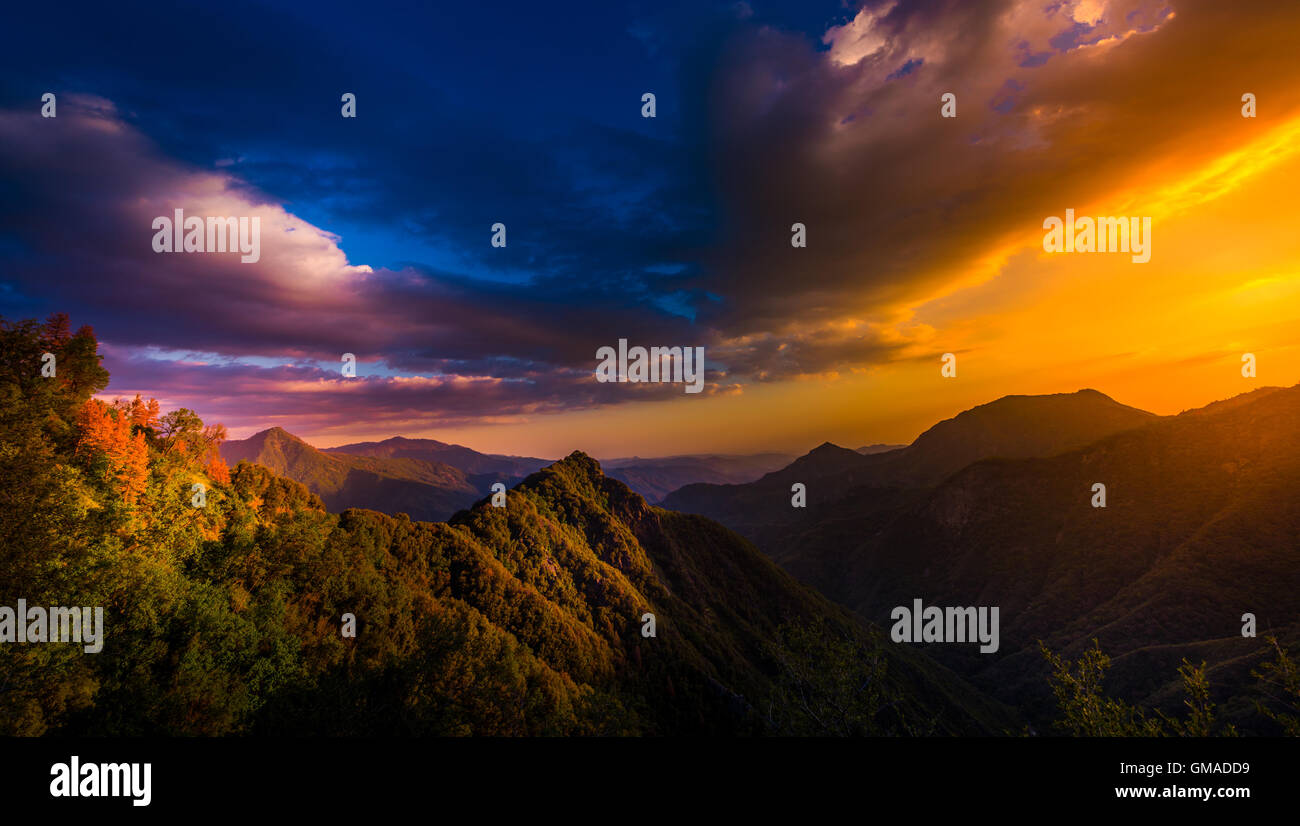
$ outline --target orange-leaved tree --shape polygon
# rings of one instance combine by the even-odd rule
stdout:
[[[93,398],[86,401],[81,408],[78,424],[80,434],[77,445],[77,455],[92,463],[103,460],[110,475],[117,480],[119,493],[126,505],[133,505],[146,488],[149,471],[149,456],[144,433],[132,433],[132,426],[127,414]]]

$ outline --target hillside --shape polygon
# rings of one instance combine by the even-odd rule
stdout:
[[[1002,647],[996,656],[973,656],[956,646],[930,646],[926,649],[1004,700],[1041,717],[1051,708],[1037,641],[1076,656],[1094,637],[1114,660],[1112,684],[1121,695],[1141,703],[1176,708],[1180,703],[1174,673],[1182,657],[1210,663],[1209,678],[1219,693],[1233,698],[1224,711],[1247,729],[1255,725],[1250,672],[1263,652],[1259,640],[1241,637],[1243,613],[1256,613],[1260,636],[1271,632],[1292,643],[1300,633],[1300,392],[1300,386],[1250,394],[1125,431],[1050,458],[981,460],[929,490],[889,499],[880,490],[858,488],[804,527],[770,538],[773,556],[797,577],[869,619],[885,622],[892,607],[921,596],[930,605],[1000,605]],[[1106,484],[1107,507],[1092,508],[1092,484]]]
[[[489,552],[512,576],[559,607],[564,614],[591,618],[584,624],[603,640],[615,672],[624,656],[636,663],[629,677],[647,706],[670,718],[674,730],[716,731],[721,727],[757,732],[780,728],[761,701],[776,690],[774,652],[782,648],[783,627],[813,628],[883,657],[888,664],[883,677],[900,699],[906,725],[923,728],[934,723],[936,733],[1002,733],[1010,724],[1006,711],[987,703],[923,658],[879,648],[878,632],[865,627],[820,596],[798,584],[739,537],[707,519],[656,509],[621,483],[605,476],[597,462],[580,453],[533,474],[510,492],[506,509],[480,504],[451,523],[494,550]],[[519,635],[526,642],[560,657],[570,635],[532,627]],[[657,617],[658,637],[643,639],[638,618],[647,610]],[[696,697],[684,710],[671,698]]]

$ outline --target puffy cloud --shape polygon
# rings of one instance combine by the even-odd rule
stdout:
[[[880,52],[886,45],[888,38],[879,25],[879,21],[891,11],[895,4],[891,2],[876,12],[864,6],[848,23],[828,28],[821,41],[830,47],[830,58],[836,65],[851,66]]]

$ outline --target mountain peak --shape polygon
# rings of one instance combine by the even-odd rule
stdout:
[[[619,509],[625,514],[648,513],[649,506],[644,497],[634,491],[623,482],[605,474],[597,460],[579,450],[575,450],[566,457],[538,470],[520,483],[515,489],[539,495],[553,502],[575,495],[581,498],[596,496],[606,500],[610,508]]]
[[[564,458],[554,463],[552,467],[572,470],[593,477],[601,477],[605,475],[598,461],[581,450],[575,450]]]
[[[249,440],[259,440],[275,442],[281,442],[285,441],[303,444],[306,444],[305,440],[278,426],[274,426],[254,434]]]
[[[376,443],[382,445],[399,445],[422,446],[453,447],[447,443],[432,439],[415,439],[398,435],[396,435]]]
[[[821,475],[850,469],[859,465],[864,457],[855,451],[839,446],[827,441],[815,448],[786,467],[768,474],[763,479],[771,477],[784,480],[792,475],[804,480],[810,475]]]
[[[854,452],[850,450],[837,445],[829,441],[825,441],[807,454],[809,456],[832,455],[836,455],[848,452],[849,453]]]
[[[1123,406],[1108,395],[1092,388],[1082,388],[1072,392],[1037,394],[1011,394],[1000,397],[990,402],[976,406],[964,412],[968,412],[1001,408],[1013,405],[1040,405],[1079,402],[1091,403],[1100,402]]]

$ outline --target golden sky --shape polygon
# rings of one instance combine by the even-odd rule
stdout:
[[[1182,140],[1152,139],[1161,152],[1147,152],[1140,130],[1098,136],[1089,110],[1104,109],[1106,122],[1143,124],[1151,116],[1114,114],[1117,106],[1154,106],[1163,89],[1137,75],[1128,89],[1093,90],[1087,103],[1077,103],[1078,129],[1058,118],[1052,125],[1053,153],[1087,155],[1062,184],[1056,209],[1012,224],[989,215],[983,242],[967,245],[956,266],[944,262],[923,280],[924,290],[835,320],[846,325],[888,318],[881,335],[893,333],[901,344],[884,363],[857,365],[791,380],[746,383],[739,394],[638,404],[535,419],[524,428],[475,428],[459,431],[454,438],[504,451],[559,454],[576,445],[597,455],[783,450],[801,453],[826,440],[850,447],[876,442],[906,443],[937,421],[1004,395],[1055,393],[1093,387],[1128,405],[1169,415],[1264,386],[1300,383],[1300,205],[1294,191],[1300,176],[1300,134],[1293,55],[1285,50],[1290,69],[1275,72],[1284,53],[1279,49],[1255,78],[1220,83],[1201,96],[1170,88],[1162,93],[1194,102],[1193,128]],[[1151,216],[1152,259],[1140,265],[1124,254],[1045,254],[1041,220],[1069,208],[1079,216]],[[1223,40],[1223,53],[1199,52],[1184,56],[1208,74],[1250,47],[1254,32]],[[1090,57],[1142,66],[1142,38],[1161,38],[1159,29],[1113,46],[1133,54]],[[939,353],[957,353],[957,378],[940,377]],[[1257,117],[1242,118],[1240,92],[1258,95]],[[1257,358],[1257,378],[1242,377],[1242,354],[1250,352]],[[1200,11],[1175,3],[1181,15]],[[1258,49],[1278,48],[1267,41],[1255,41]],[[1128,149],[1122,161],[1107,153]]]

